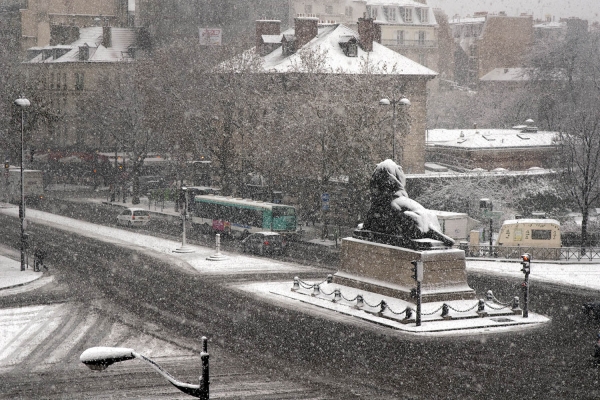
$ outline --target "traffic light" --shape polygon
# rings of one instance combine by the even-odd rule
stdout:
[[[423,279],[423,265],[422,261],[412,260],[414,261],[411,261],[412,266],[411,269],[412,273],[413,273],[411,277],[418,282],[421,282]]]
[[[528,253],[524,253],[526,254],[521,255],[521,263],[522,267],[521,271],[526,274],[529,274],[530,272],[531,255]]]
[[[4,164],[5,169],[8,170],[10,167],[9,161],[7,159]]]

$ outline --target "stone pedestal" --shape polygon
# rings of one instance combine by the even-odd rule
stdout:
[[[422,261],[424,273],[421,288],[423,302],[446,301],[468,299],[475,299],[475,291],[468,286],[466,274],[464,250],[450,249],[418,251],[351,238],[342,238],[340,267],[339,271],[334,275],[333,282],[342,285],[401,299],[407,301],[415,301],[411,296],[411,289],[416,288],[416,283],[413,277],[411,261],[415,260]]]

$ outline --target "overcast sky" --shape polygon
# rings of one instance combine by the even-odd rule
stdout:
[[[534,18],[544,19],[545,15],[549,14],[557,18],[577,17],[591,21],[600,21],[600,0],[428,0],[427,4],[433,7],[440,8],[445,11],[449,17],[458,14],[463,17],[478,11],[482,11],[495,12],[504,11],[510,16],[516,16],[522,13],[533,14]]]

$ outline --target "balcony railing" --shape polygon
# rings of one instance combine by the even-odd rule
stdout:
[[[438,46],[437,41],[433,40],[403,40],[387,39],[382,41],[381,45],[382,44],[386,46],[402,47],[419,48],[435,48]]]

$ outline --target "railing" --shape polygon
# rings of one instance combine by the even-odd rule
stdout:
[[[383,39],[380,43],[386,46],[405,47],[409,47],[432,48],[436,48],[438,45],[437,41],[431,40],[407,40],[387,39]]]
[[[552,248],[520,247],[491,246],[482,244],[478,245],[467,245],[458,246],[465,251],[465,257],[500,258],[519,259],[522,254],[529,253],[534,260],[600,260],[600,248],[596,247],[568,247]]]

